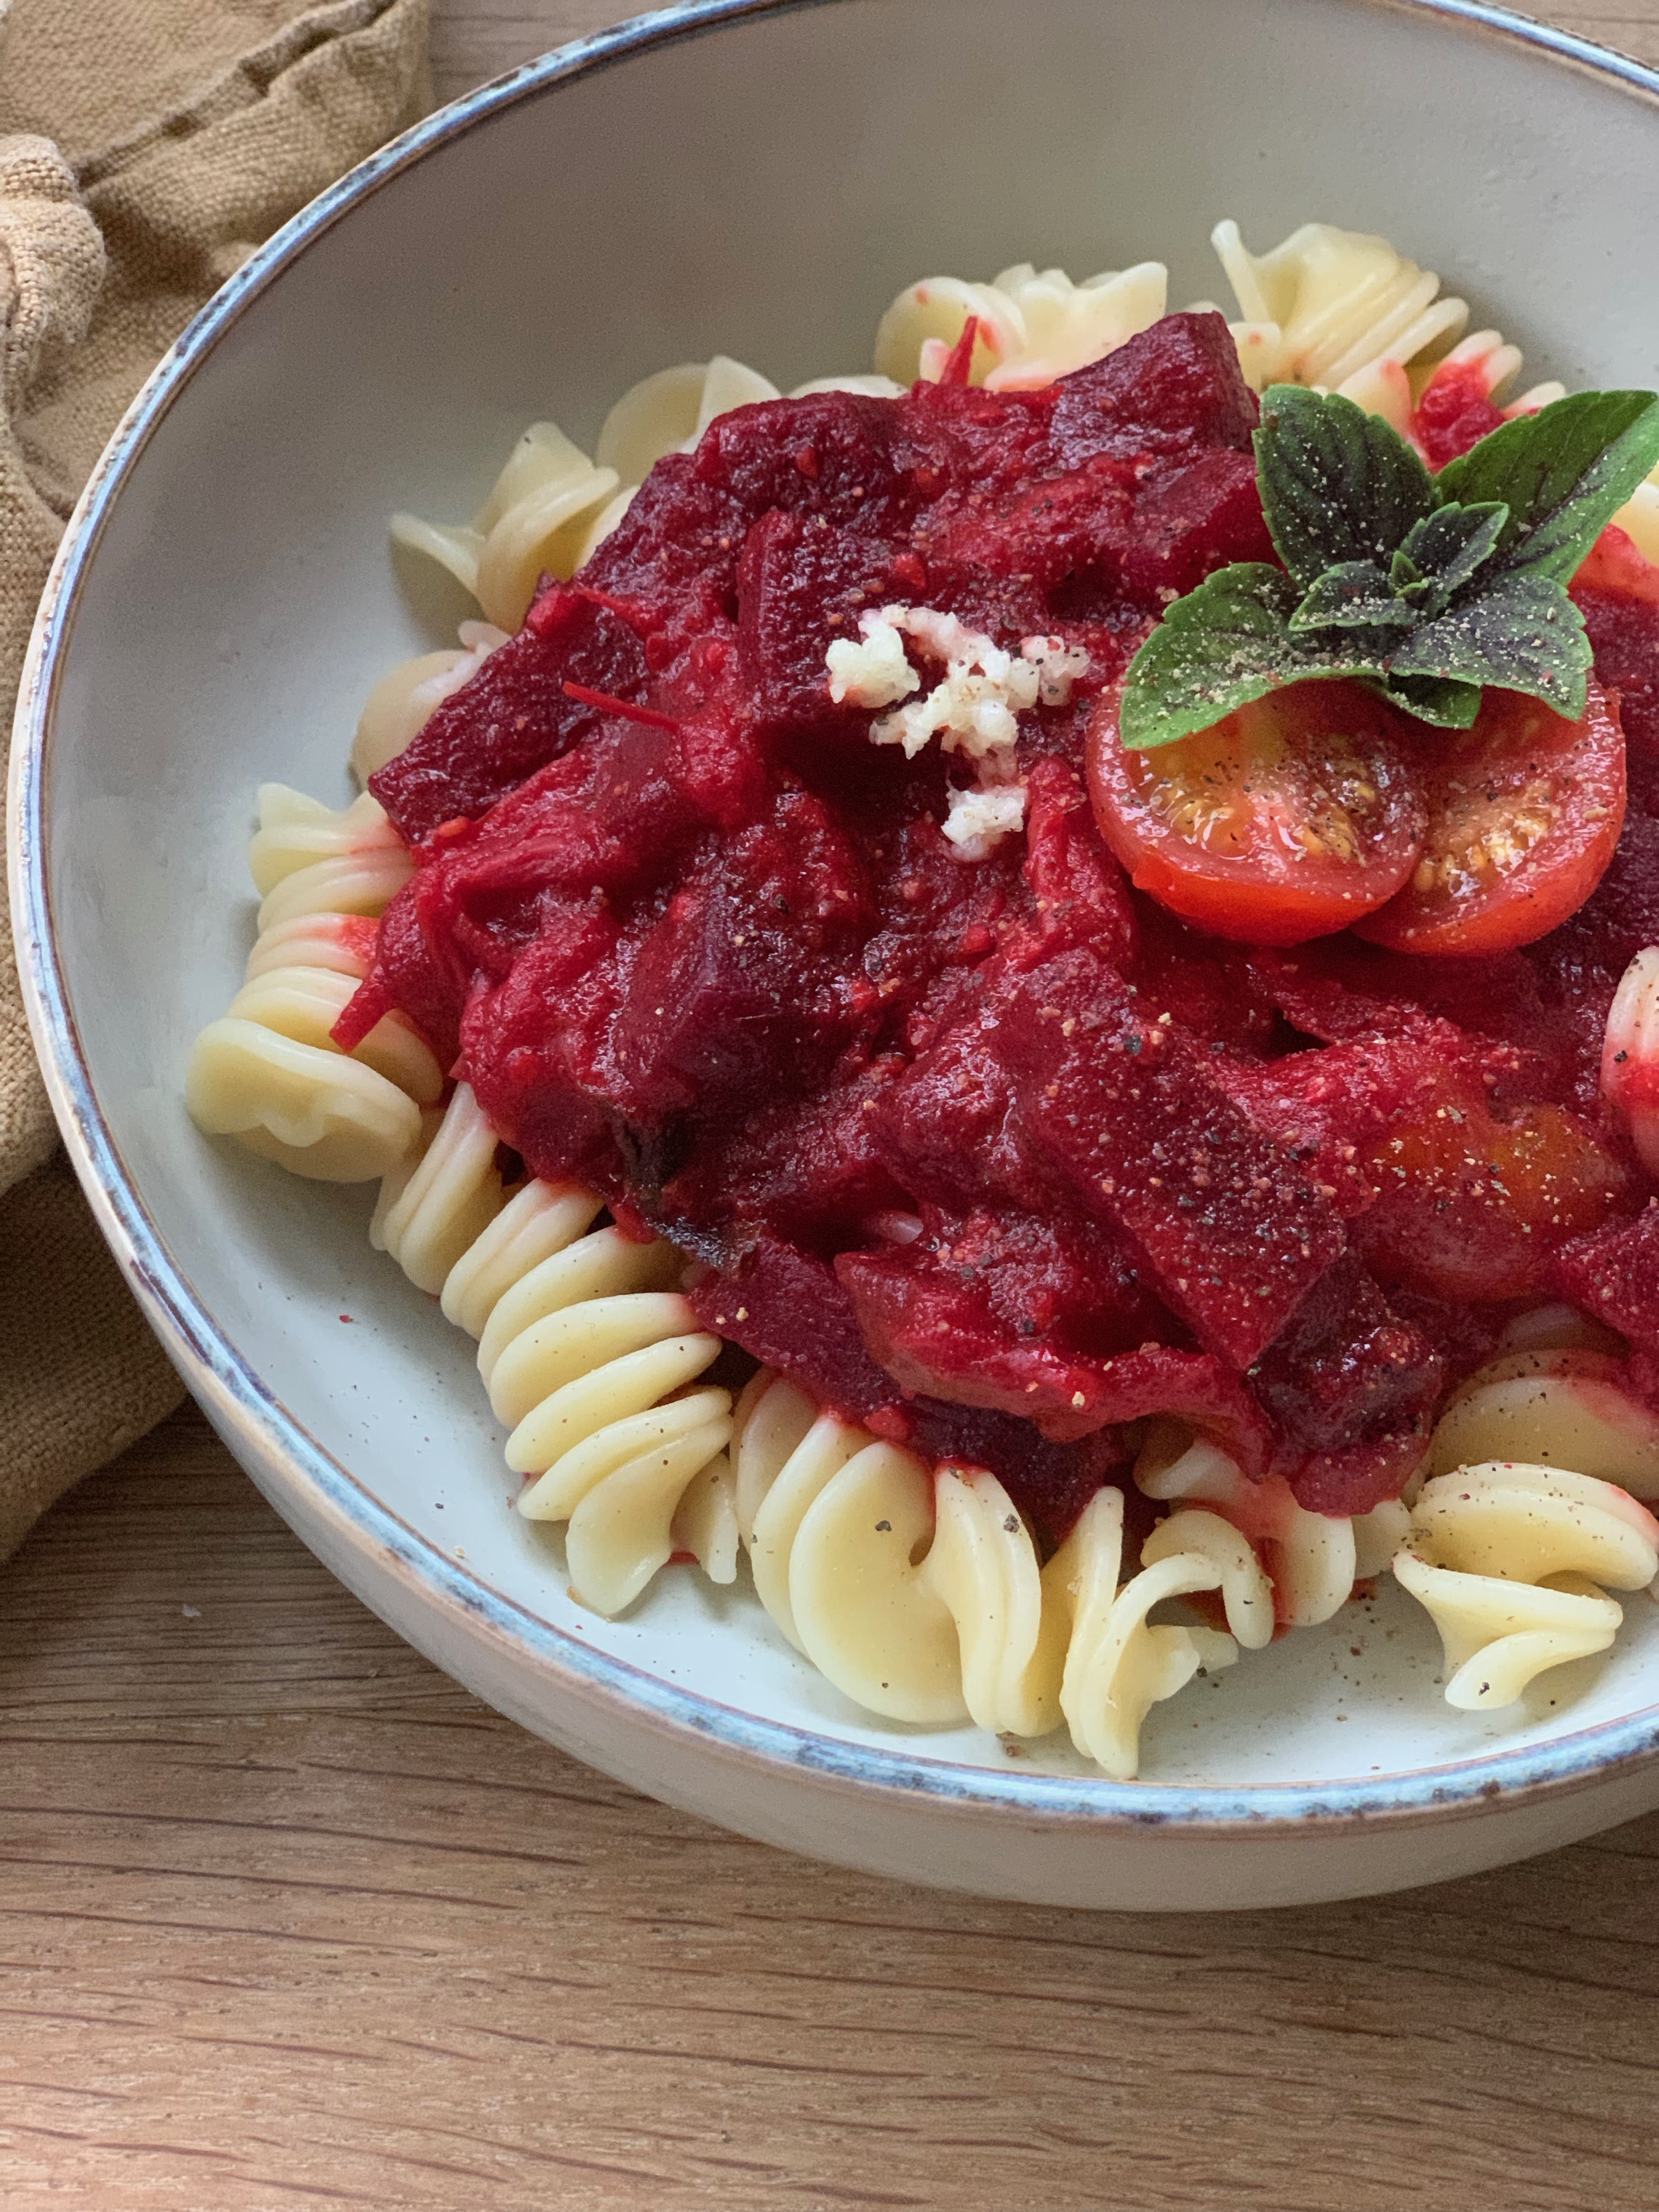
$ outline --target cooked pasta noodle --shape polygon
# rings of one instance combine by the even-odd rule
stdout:
[[[1437,1477],[1461,1466],[1510,1459],[1550,1465],[1618,1485],[1638,1498],[1659,1498],[1659,1418],[1625,1388],[1623,1363],[1602,1351],[1568,1348],[1510,1352],[1478,1371],[1453,1395],[1435,1428],[1426,1466]]]
[[[1505,1327],[1497,1346],[1499,1354],[1564,1350],[1587,1350],[1617,1352],[1620,1342],[1608,1328],[1564,1303],[1535,1308],[1515,1316]]]
[[[442,1282],[444,1313],[480,1340],[479,1364],[495,1416],[512,1430],[505,1450],[509,1468],[531,1479],[518,1504],[527,1519],[568,1521],[567,1559],[574,1595],[594,1610],[611,1615],[630,1605],[676,1549],[675,1518],[692,1483],[723,1455],[732,1429],[730,1393],[715,1386],[690,1387],[720,1352],[720,1339],[699,1329],[676,1284],[682,1262],[667,1243],[632,1242],[614,1227],[591,1228],[600,1203],[586,1193],[534,1180],[522,1186],[458,1257]],[[471,1188],[480,1208],[490,1202],[486,1128],[470,1104],[455,1120],[454,1189]],[[731,1500],[704,1497],[686,1506],[697,1539],[718,1565],[736,1556],[726,1533]],[[710,1476],[706,1489],[730,1488],[729,1476]]]
[[[1260,1547],[1273,1584],[1276,1617],[1286,1627],[1310,1626],[1330,1618],[1350,1596],[1359,1572],[1356,1520],[1309,1512],[1298,1504],[1283,1477],[1252,1482],[1219,1447],[1172,1424],[1160,1425],[1135,1463],[1134,1480],[1143,1493],[1158,1500],[1201,1503],[1210,1506]],[[1376,1572],[1383,1560],[1374,1544],[1367,1550]]]
[[[933,1474],[917,1457],[890,1443],[866,1439],[823,1486],[801,1513],[788,1557],[788,1601],[801,1649],[835,1686],[866,1710],[902,1720],[942,1724],[967,1716],[957,1627],[949,1605],[916,1563],[933,1536],[935,1512]]]
[[[1554,1667],[1610,1649],[1623,1618],[1620,1606],[1580,1578],[1563,1577],[1561,1587],[1531,1586],[1433,1567],[1406,1550],[1395,1561],[1395,1577],[1429,1612],[1440,1635],[1447,1676],[1444,1696],[1452,1706],[1470,1711],[1497,1709],[1516,1701],[1535,1676]]]
[[[1383,360],[1405,367],[1458,337],[1468,321],[1468,307],[1461,299],[1438,297],[1440,279],[1403,258],[1387,240],[1317,222],[1304,224],[1269,252],[1256,257],[1245,246],[1237,222],[1224,219],[1212,233],[1212,241],[1235,294],[1243,323],[1234,331],[1247,379],[1258,392],[1272,382],[1293,381],[1340,390]]]
[[[1635,1150],[1650,1175],[1659,1176],[1659,1087],[1653,1079],[1659,1068],[1659,947],[1648,946],[1633,956],[1621,979],[1607,1018],[1601,1071],[1601,1089],[1609,1105],[1627,1128]]]
[[[596,464],[614,471],[623,487],[637,487],[659,459],[673,452],[690,449],[715,418],[741,405],[781,398],[777,386],[747,365],[726,356],[716,356],[710,362],[682,363],[647,377],[633,386],[613,406],[602,426],[595,448]]]
[[[1520,371],[1522,356],[1495,331],[1485,330],[1459,339],[1469,316],[1466,301],[1439,296],[1439,278],[1402,257],[1387,240],[1321,223],[1304,224],[1267,255],[1251,255],[1233,221],[1223,221],[1212,238],[1243,319],[1231,327],[1247,380],[1259,392],[1274,381],[1291,381],[1337,391],[1405,431],[1427,384],[1443,369],[1475,377],[1493,401]],[[1510,415],[1531,411],[1563,394],[1560,384],[1536,386],[1506,407]]]
[[[1642,555],[1650,562],[1659,565],[1659,469],[1638,487],[1630,501],[1614,514],[1612,523],[1626,532]]]
[[[365,974],[373,942],[371,922],[407,879],[414,865],[376,801],[366,795],[339,813],[281,785],[266,785],[260,792],[260,825],[249,847],[250,866],[263,902],[243,987],[223,1017],[205,1027],[195,1042],[186,1072],[185,1102],[198,1126],[210,1133],[234,1135],[247,1147],[310,1179],[347,1182],[385,1176],[413,1155],[421,1140],[421,1110],[441,1097],[444,1075],[423,1040],[401,1014],[387,1014],[348,1057],[330,1034]]]
[[[1448,1674],[1447,1702],[1466,1710],[1490,1710],[1510,1704],[1541,1671],[1610,1647],[1623,1612],[1599,1585],[1629,1590],[1645,1587],[1659,1571],[1659,1526],[1641,1505],[1612,1484],[1564,1469],[1505,1461],[1465,1467],[1428,1481],[1413,1510],[1410,1540],[1393,1563],[1396,1578],[1428,1609],[1440,1633]]]
[[[371,1243],[391,1255],[417,1288],[434,1295],[441,1291],[453,1268],[501,1211],[506,1195],[497,1163],[498,1144],[468,1085],[458,1084],[447,1109],[417,1158],[402,1164],[386,1178],[370,1228]]]
[[[1150,1623],[1147,1616],[1157,1602],[1222,1586],[1226,1570],[1202,1545],[1171,1551],[1121,1586],[1123,1500],[1121,1492],[1107,1487],[1091,1498],[1068,1539],[1043,1570],[1044,1596],[1066,1621],[1066,1655],[1059,1697],[1075,1746],[1115,1779],[1132,1779],[1138,1769],[1139,1733],[1152,1705],[1172,1697],[1203,1668],[1225,1666],[1237,1656],[1233,1638],[1199,1628]]]
[[[927,1469],[915,1457],[812,1406],[794,1385],[763,1371],[745,1391],[737,1413],[738,1515],[762,1601],[788,1638],[843,1692],[870,1711],[910,1722],[970,1717],[978,1726],[1011,1735],[1043,1735],[1065,1718],[1079,1750],[1120,1777],[1134,1773],[1139,1732],[1151,1704],[1180,1688],[1200,1667],[1230,1663],[1240,1642],[1259,1649],[1273,1633],[1272,1589],[1248,1543],[1225,1522],[1205,1511],[1176,1512],[1143,1547],[1143,1569],[1119,1593],[1123,1498],[1115,1489],[1099,1492],[1066,1546],[1041,1570],[1030,1533],[999,1480],[982,1469]],[[1212,1589],[1221,1591],[1232,1637],[1202,1627],[1150,1625],[1146,1615],[1161,1601]]]
[[[483,507],[466,526],[435,525],[404,513],[393,516],[391,527],[395,542],[436,560],[477,599],[489,623],[516,631],[543,572],[568,580],[584,556],[590,521],[613,497],[621,482],[615,470],[596,465],[552,423],[537,422],[522,433]]]
[[[1274,1627],[1273,1586],[1250,1543],[1231,1522],[1202,1508],[1184,1507],[1172,1513],[1152,1531],[1141,1547],[1141,1563],[1144,1569],[1183,1555],[1208,1560],[1218,1571],[1218,1583],[1200,1587],[1219,1589],[1231,1634],[1244,1649],[1263,1649],[1272,1641]]]
[[[1074,283],[1063,270],[1018,264],[1005,270],[988,285],[941,276],[922,279],[900,294],[881,320],[875,343],[876,369],[903,386],[921,378],[936,381],[971,316],[978,320],[969,381],[994,389],[1039,387],[1110,352],[1158,319],[1165,311],[1168,274],[1163,264],[1150,262]]]
[[[735,1498],[735,1477],[728,1450],[718,1453],[690,1480],[675,1511],[670,1533],[675,1552],[689,1553],[711,1581],[723,1585],[735,1582],[739,1547]]]
[[[1059,1693],[1066,1650],[1065,1620],[1059,1608],[1045,1603],[1042,1580],[1031,1537],[1002,1484],[988,1471],[945,1468],[936,1476],[934,1536],[921,1571],[928,1589],[945,1603],[957,1626],[964,1701],[975,1724],[990,1730],[1032,1736],[1046,1734],[1061,1720]]]

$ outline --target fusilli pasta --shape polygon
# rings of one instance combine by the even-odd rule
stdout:
[[[1396,1579],[1428,1609],[1440,1633],[1448,1674],[1447,1702],[1468,1711],[1497,1708],[1513,1702],[1540,1672],[1610,1647],[1623,1613],[1600,1585],[1628,1590],[1645,1587],[1659,1571],[1659,1526],[1641,1505],[1612,1484],[1560,1468],[1504,1461],[1461,1468],[1426,1482],[1412,1514],[1410,1538],[1393,1564]]]
[[[1621,978],[1607,1019],[1601,1071],[1601,1087],[1606,1100],[1626,1127],[1637,1153],[1650,1174],[1659,1176],[1659,947],[1649,946],[1636,953]]]
[[[1220,1448],[1171,1424],[1159,1424],[1137,1462],[1133,1478],[1143,1493],[1158,1500],[1207,1505],[1259,1548],[1271,1583],[1276,1618],[1284,1627],[1311,1626],[1332,1617],[1352,1594],[1356,1580],[1385,1567],[1405,1533],[1406,1510],[1394,1500],[1358,1518],[1312,1513],[1301,1507],[1283,1477],[1252,1482]]]
[[[433,1295],[441,1292],[453,1268],[498,1214],[507,1197],[497,1164],[498,1144],[468,1085],[457,1085],[446,1111],[435,1120],[419,1155],[398,1164],[385,1179],[370,1228],[371,1243],[392,1255],[416,1286]]]
[[[1058,268],[1038,272],[1030,263],[1009,267],[987,285],[942,276],[925,278],[902,291],[881,319],[875,343],[875,368],[902,386],[921,378],[936,381],[971,316],[978,320],[969,381],[994,389],[1036,388],[1105,356],[1158,319],[1166,310],[1167,272],[1163,264],[1148,261],[1121,272],[1107,272],[1075,283]]]
[[[888,1718],[940,1723],[963,1717],[1002,1734],[1042,1736],[1066,1718],[1077,1748],[1120,1778],[1135,1772],[1139,1729],[1152,1703],[1175,1693],[1200,1667],[1230,1663],[1239,1643],[1260,1649],[1273,1633],[1272,1590],[1248,1543],[1228,1523],[1205,1511],[1175,1513],[1143,1547],[1142,1570],[1121,1589],[1122,1493],[1103,1489],[1048,1565],[1040,1569],[1031,1536],[1000,1480],[982,1469],[927,1469],[911,1455],[814,1407],[796,1387],[763,1370],[744,1393],[737,1413],[738,1516],[763,1602],[787,1638],[849,1698]],[[1146,1616],[1162,1600],[1219,1589],[1232,1636],[1203,1627],[1152,1625]]]
[[[678,1547],[691,1550],[719,1580],[735,1572],[735,1511],[725,1449],[732,1431],[730,1393],[716,1386],[690,1387],[720,1352],[720,1339],[700,1330],[675,1285],[682,1262],[667,1243],[632,1242],[614,1227],[592,1228],[600,1201],[576,1188],[527,1181],[503,1206],[493,1136],[463,1086],[427,1159],[443,1151],[422,1190],[417,1170],[381,1218],[381,1239],[413,1273],[412,1260],[430,1277],[472,1222],[483,1222],[441,1277],[443,1312],[480,1340],[479,1365],[495,1417],[511,1430],[505,1452],[509,1468],[529,1479],[518,1505],[527,1519],[567,1521],[567,1561],[574,1595],[595,1611],[611,1615],[631,1604]]]
[[[1546,1464],[1620,1486],[1638,1498],[1659,1498],[1659,1419],[1623,1386],[1623,1363],[1603,1352],[1577,1348],[1544,1348],[1509,1352],[1478,1371],[1453,1395],[1435,1428],[1426,1465],[1430,1474],[1441,1477],[1461,1467],[1505,1459]]]
[[[568,579],[586,556],[590,521],[617,492],[621,481],[615,470],[596,465],[552,423],[537,422],[522,433],[480,510],[465,526],[435,525],[408,514],[395,514],[390,526],[395,542],[436,560],[476,598],[489,622],[509,631],[518,629],[541,574]]]
[[[421,1110],[441,1097],[444,1074],[416,1030],[400,1014],[387,1014],[348,1057],[329,1034],[362,978],[374,945],[371,923],[411,874],[413,863],[376,801],[366,795],[339,813],[286,787],[268,784],[260,791],[260,826],[249,848],[250,867],[263,899],[244,985],[224,1016],[205,1027],[194,1043],[186,1073],[185,1101],[198,1126],[210,1133],[234,1135],[249,1148],[312,1180],[347,1182],[382,1177],[414,1153],[422,1138]]]

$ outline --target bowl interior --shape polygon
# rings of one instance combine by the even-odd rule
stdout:
[[[520,428],[549,416],[584,441],[630,380],[674,361],[734,353],[780,383],[866,367],[878,316],[901,284],[933,270],[982,277],[1020,258],[1086,273],[1153,257],[1170,263],[1172,302],[1225,295],[1206,237],[1230,214],[1259,251],[1309,217],[1386,234],[1526,349],[1528,374],[1580,385],[1659,382],[1659,311],[1643,193],[1656,125],[1639,93],[1470,21],[1362,0],[1025,0],[1016,35],[1005,0],[838,0],[671,40],[477,113],[261,274],[173,386],[102,514],[59,655],[46,769],[47,886],[65,994],[98,1109],[156,1236],[225,1344],[304,1431],[411,1530],[527,1610],[669,1681],[838,1739],[1006,1769],[995,1739],[873,1726],[783,1646],[750,1593],[672,1571],[628,1619],[603,1624],[567,1597],[558,1537],[520,1521],[467,1344],[365,1241],[368,1196],[308,1186],[197,1134],[179,1102],[190,1041],[234,992],[252,933],[244,852],[255,787],[272,778],[342,803],[356,708],[390,662],[448,638],[465,606],[389,557],[385,520],[397,507],[457,519],[471,512]],[[1547,1676],[1519,1714],[1476,1718],[1444,1705],[1428,1619],[1393,1588],[1158,1709],[1146,1735],[1144,1773],[1169,1784],[1358,1780],[1539,1742],[1659,1701],[1659,1609],[1638,1596],[1613,1655]],[[1019,1753],[1030,1770],[1083,1771],[1057,1739]]]

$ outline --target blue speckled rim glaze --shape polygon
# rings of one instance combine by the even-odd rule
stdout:
[[[59,681],[77,610],[77,591],[113,508],[155,429],[198,368],[251,303],[322,235],[411,164],[511,106],[631,57],[737,24],[836,0],[697,0],[640,17],[538,59],[467,94],[404,133],[318,198],[260,248],[188,325],[137,397],[92,475],[60,546],[33,634],[15,714],[8,834],[14,923],[28,1016],[66,1146],[105,1234],[190,1389],[253,1462],[282,1473],[310,1516],[325,1518],[345,1544],[440,1601],[465,1632],[533,1656],[544,1680],[631,1713],[750,1766],[788,1769],[961,1809],[1000,1813],[1021,1826],[1084,1823],[1106,1832],[1171,1826],[1196,1839],[1297,1828],[1408,1824],[1578,1790],[1652,1760],[1659,1751],[1659,1707],[1583,1729],[1549,1743],[1341,1784],[1207,1788],[1005,1772],[866,1746],[757,1717],[595,1650],[491,1588],[411,1528],[317,1443],[246,1364],[175,1264],[123,1164],[94,1091],[58,954],[48,890],[47,759]],[[1601,77],[1659,105],[1659,73],[1571,35],[1472,0],[1351,0],[1356,7],[1449,19]]]

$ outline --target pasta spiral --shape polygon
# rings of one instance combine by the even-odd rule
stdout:
[[[720,1352],[720,1340],[699,1329],[689,1305],[674,1287],[682,1261],[668,1243],[632,1242],[614,1227],[592,1228],[601,1201],[578,1188],[530,1180],[502,1205],[494,1139],[464,1087],[426,1159],[435,1162],[422,1189],[421,1170],[394,1196],[380,1223],[380,1241],[432,1276],[466,1225],[484,1219],[442,1275],[441,1302],[445,1316],[479,1340],[478,1364],[496,1418],[507,1426],[507,1465],[530,1480],[518,1503],[527,1519],[567,1521],[567,1563],[574,1595],[595,1611],[612,1615],[631,1604],[678,1547],[691,1550],[718,1580],[735,1573],[735,1510],[725,1449],[732,1431],[730,1393],[716,1386],[690,1387]]]
[[[1541,1671],[1609,1648],[1622,1619],[1622,1608],[1600,1586],[1629,1590],[1645,1587],[1659,1571],[1659,1523],[1638,1503],[1611,1483],[1563,1469],[1504,1461],[1461,1468],[1426,1482],[1413,1511],[1409,1540],[1393,1563],[1396,1578],[1429,1612],[1440,1633],[1448,1674],[1444,1696],[1456,1708],[1480,1711],[1511,1704]]]
[[[1143,1547],[1142,1570],[1120,1589],[1123,1498],[1115,1489],[1099,1492],[1059,1553],[1042,1569],[1030,1533],[999,1480],[983,1469],[927,1468],[915,1456],[816,1407],[793,1384],[762,1370],[738,1402],[736,1442],[738,1519],[761,1599],[785,1636],[842,1691],[867,1710],[904,1722],[946,1723],[964,1717],[998,1733],[1039,1736],[1066,1720],[1078,1748],[1120,1779],[1135,1772],[1139,1729],[1152,1704],[1181,1688],[1201,1666],[1230,1663],[1239,1643],[1259,1649],[1273,1633],[1271,1588],[1248,1543],[1222,1519],[1201,1510],[1175,1513]],[[1233,1635],[1199,1627],[1152,1626],[1146,1616],[1163,1599],[1218,1589]]]
[[[714,419],[738,406],[781,398],[778,388],[749,366],[724,355],[708,362],[677,364],[638,381],[611,408],[594,448],[598,465],[613,470],[624,488],[637,488],[657,461],[671,453],[691,448]]]
[[[1205,1505],[1233,1526],[1260,1553],[1271,1583],[1277,1621],[1284,1627],[1313,1626],[1332,1617],[1352,1594],[1357,1579],[1382,1571],[1405,1536],[1407,1509],[1390,1500],[1364,1516],[1326,1516],[1300,1507],[1283,1477],[1252,1482],[1221,1449],[1174,1423],[1158,1424],[1136,1463],[1134,1479],[1142,1493],[1158,1500]]]
[[[1600,1079],[1603,1097],[1628,1131],[1634,1148],[1649,1174],[1659,1178],[1659,1087],[1653,1079],[1659,1070],[1659,947],[1649,946],[1636,953],[1621,978],[1606,1022]]]
[[[1636,490],[1629,502],[1614,513],[1612,524],[1626,532],[1647,561],[1659,565],[1659,470],[1656,470]]]
[[[394,514],[390,527],[394,542],[434,559],[477,599],[489,623],[512,632],[520,625],[539,577],[544,572],[567,580],[585,556],[592,518],[617,493],[621,481],[615,470],[594,465],[554,423],[535,422],[521,434],[485,501],[468,526],[432,524],[409,514]]]
[[[302,1176],[331,1182],[382,1177],[414,1153],[422,1138],[421,1110],[441,1097],[444,1075],[423,1040],[402,1015],[387,1014],[348,1057],[329,1034],[366,973],[374,939],[372,922],[412,872],[413,862],[376,801],[366,795],[339,812],[281,785],[266,785],[259,793],[260,826],[250,845],[250,867],[263,899],[244,985],[224,1016],[207,1026],[195,1041],[186,1072],[185,1102],[198,1126],[210,1134],[228,1134]]]
[[[1404,432],[1425,387],[1442,368],[1474,373],[1493,398],[1519,372],[1522,356],[1490,329],[1459,339],[1469,316],[1465,301],[1439,296],[1439,278],[1404,258],[1387,240],[1321,223],[1304,224],[1265,256],[1251,255],[1235,222],[1223,221],[1211,235],[1243,319],[1231,327],[1246,379],[1258,392],[1274,381],[1291,381],[1339,392]],[[1559,384],[1538,386],[1506,407],[1511,415],[1529,411],[1563,394]]]
[[[1176,1524],[1214,1516],[1176,1514],[1148,1540],[1148,1549],[1163,1535],[1168,1548],[1121,1587],[1123,1502],[1121,1492],[1103,1488],[1089,1503],[1067,1540],[1044,1570],[1045,1595],[1064,1620],[1067,1647],[1059,1699],[1076,1747],[1115,1779],[1132,1779],[1138,1769],[1139,1733],[1152,1705],[1173,1696],[1202,1668],[1229,1665],[1237,1657],[1234,1638],[1200,1627],[1152,1625],[1147,1617],[1157,1602],[1223,1586],[1226,1568],[1206,1547],[1204,1535]]]
[[[936,381],[971,315],[978,323],[969,381],[994,389],[1037,388],[1110,353],[1165,313],[1168,274],[1162,263],[1150,262],[1074,283],[1063,270],[1018,264],[1003,270],[988,285],[946,276],[926,277],[901,292],[884,316],[877,333],[874,359],[878,371],[906,386],[919,378]]]
[[[459,1084],[442,1117],[435,1117],[419,1154],[401,1163],[382,1180],[380,1196],[370,1226],[370,1243],[391,1255],[417,1288],[434,1295],[441,1292],[453,1268],[500,1212],[506,1195],[497,1164],[498,1142],[467,1084]]]
[[[1439,296],[1439,278],[1401,257],[1387,240],[1316,222],[1304,223],[1267,254],[1254,256],[1244,245],[1237,222],[1224,219],[1212,233],[1212,241],[1235,295],[1243,322],[1234,330],[1247,379],[1258,392],[1272,382],[1290,380],[1337,390],[1385,358],[1403,367],[1462,333],[1469,315],[1467,302]]]
[[[1437,1478],[1464,1466],[1511,1459],[1549,1465],[1614,1485],[1640,1498],[1659,1498],[1659,1418],[1623,1388],[1624,1364],[1606,1352],[1576,1347],[1515,1351],[1488,1364],[1455,1391],[1437,1424],[1430,1447],[1427,1470]]]

